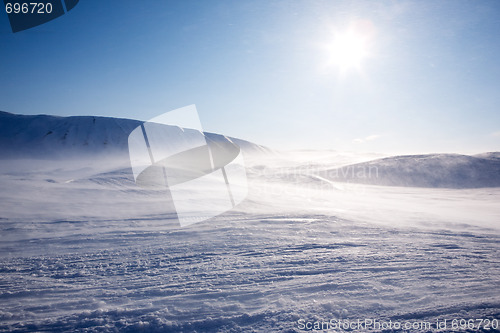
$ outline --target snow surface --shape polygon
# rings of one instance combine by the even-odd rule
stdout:
[[[115,153],[92,158],[79,150],[81,141],[75,139],[71,159],[32,158],[29,142],[40,142],[40,136],[21,135],[24,145],[9,141],[19,154],[0,163],[0,331],[130,331],[187,332],[300,332],[298,321],[328,321],[332,319],[371,319],[410,322],[478,318],[500,318],[500,187],[459,189],[380,186],[334,182],[317,172],[366,161],[374,157],[332,152],[299,152],[280,155],[245,141],[249,197],[235,209],[203,223],[180,229],[162,191],[142,189],[136,186],[123,149],[103,148],[103,137],[113,138],[118,131],[106,127],[89,136],[95,150]],[[57,141],[43,146],[47,153],[63,143]],[[36,128],[51,128],[41,121]],[[73,137],[71,129],[65,138]]]

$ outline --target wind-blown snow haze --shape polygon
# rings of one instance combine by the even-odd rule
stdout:
[[[203,222],[181,228],[163,190],[142,188],[135,183],[127,148],[128,135],[142,122],[134,120],[87,116],[82,117],[22,116],[3,112],[0,116],[0,301],[0,331],[125,331],[200,332],[278,331],[299,332],[307,325],[342,320],[374,319],[383,322],[424,325],[411,331],[438,332],[436,322],[447,320],[449,332],[453,320],[476,318],[498,319],[500,314],[500,251],[499,242],[500,220],[499,153],[486,153],[474,156],[447,154],[408,156],[363,155],[333,151],[306,151],[282,152],[219,134],[206,133],[206,139],[215,144],[230,140],[240,147],[245,161],[249,192],[247,198],[233,209]]]

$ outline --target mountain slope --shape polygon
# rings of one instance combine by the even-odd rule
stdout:
[[[496,158],[499,153],[487,153],[473,156],[453,154],[440,154],[418,155],[398,156],[380,159],[368,162],[351,165],[321,172],[321,176],[333,181],[350,182],[377,185],[442,188],[467,188],[500,187],[500,159]]]
[[[0,159],[17,158],[57,159],[87,156],[96,156],[120,155],[124,157],[128,156],[128,135],[143,122],[138,120],[91,116],[84,116],[62,117],[46,115],[18,115],[0,111]],[[269,153],[270,149],[239,139],[230,139],[239,145],[244,153]],[[226,136],[210,133],[206,133],[208,139],[216,141],[229,140]]]

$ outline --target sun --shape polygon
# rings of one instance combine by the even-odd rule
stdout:
[[[353,22],[344,30],[337,29],[333,30],[328,42],[324,44],[327,50],[328,67],[337,67],[342,74],[353,69],[361,72],[364,60],[370,56],[370,50],[375,30],[373,25],[370,21],[364,20],[360,20]]]
[[[354,68],[360,70],[362,62],[368,55],[367,40],[364,36],[351,30],[340,33],[336,33],[332,42],[329,47],[330,55],[329,54],[331,64],[336,66],[343,72]]]

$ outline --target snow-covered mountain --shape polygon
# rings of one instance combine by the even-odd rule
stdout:
[[[500,152],[486,152],[488,153],[483,153],[475,155],[473,156],[475,157],[488,159],[495,160],[500,160]]]
[[[377,185],[420,187],[441,188],[467,188],[500,187],[500,152],[490,152],[473,156],[453,154],[439,154],[395,156],[328,170],[321,172],[321,176],[332,181],[348,182]]]
[[[5,112],[0,112],[0,157],[5,158],[57,158],[71,157],[76,154],[100,154],[110,152],[125,152],[127,148],[127,137],[132,130],[142,123],[136,120],[98,117],[79,116],[73,117],[63,117],[44,115],[29,116],[25,115],[17,115]]]
[[[94,116],[81,116],[63,117],[47,115],[18,115],[0,111],[0,159],[13,158],[30,158],[51,159],[72,158],[76,156],[121,156],[125,158],[128,156],[128,137],[131,131],[143,122],[137,120]],[[259,145],[243,140],[231,138],[231,140],[240,146],[244,154],[257,153],[270,153],[269,149]],[[217,141],[229,139],[224,136],[212,133],[206,133],[207,139]]]

